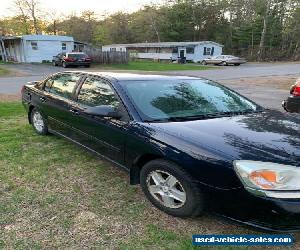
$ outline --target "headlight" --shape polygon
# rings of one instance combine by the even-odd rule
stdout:
[[[268,162],[264,162],[245,160],[238,160],[233,162],[235,170],[247,190],[258,193],[263,194],[267,196],[279,198],[300,198],[300,168],[295,167],[295,166],[279,164]]]

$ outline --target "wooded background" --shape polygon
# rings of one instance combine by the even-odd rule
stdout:
[[[73,36],[75,40],[89,43],[98,46],[115,43],[154,42],[177,41],[195,41],[210,40],[224,44],[224,53],[244,56],[251,60],[300,60],[300,0],[174,0],[164,1],[159,5],[148,5],[133,13],[118,12],[111,15],[104,16],[96,15],[93,11],[87,10],[78,15],[63,16],[53,11],[42,11],[42,7],[38,0],[15,0],[12,4],[15,16],[0,19],[0,35],[45,34],[56,34]]]

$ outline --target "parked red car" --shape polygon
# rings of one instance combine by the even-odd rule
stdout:
[[[284,100],[282,104],[284,109],[289,112],[293,112],[300,113],[300,77],[292,87],[291,86],[290,93],[291,95],[285,100]]]
[[[61,66],[65,68],[71,66],[79,66],[90,67],[91,62],[91,58],[86,54],[82,52],[72,52],[70,53],[59,53],[58,55],[54,56],[52,62],[54,66]]]

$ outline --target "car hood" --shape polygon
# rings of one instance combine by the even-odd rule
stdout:
[[[228,161],[239,159],[250,160],[268,161],[293,165],[300,167],[300,117],[298,117],[272,110],[266,110],[266,111],[244,115],[203,120],[179,122],[157,123],[151,123],[146,125],[151,133],[152,138],[177,148],[182,151],[191,151],[190,148],[197,148],[199,155],[203,151],[212,153],[219,156]]]

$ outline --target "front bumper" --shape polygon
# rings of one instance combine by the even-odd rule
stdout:
[[[231,220],[237,222],[264,230],[285,232],[300,231],[300,199],[279,199],[256,196],[256,195],[250,193],[243,188],[238,188],[238,189],[222,191],[214,191],[214,194],[209,195],[209,197],[214,197],[209,200],[209,211]]]
[[[293,112],[300,113],[300,97],[298,96],[289,96],[286,100],[282,102],[282,105],[284,109],[288,112]]]

